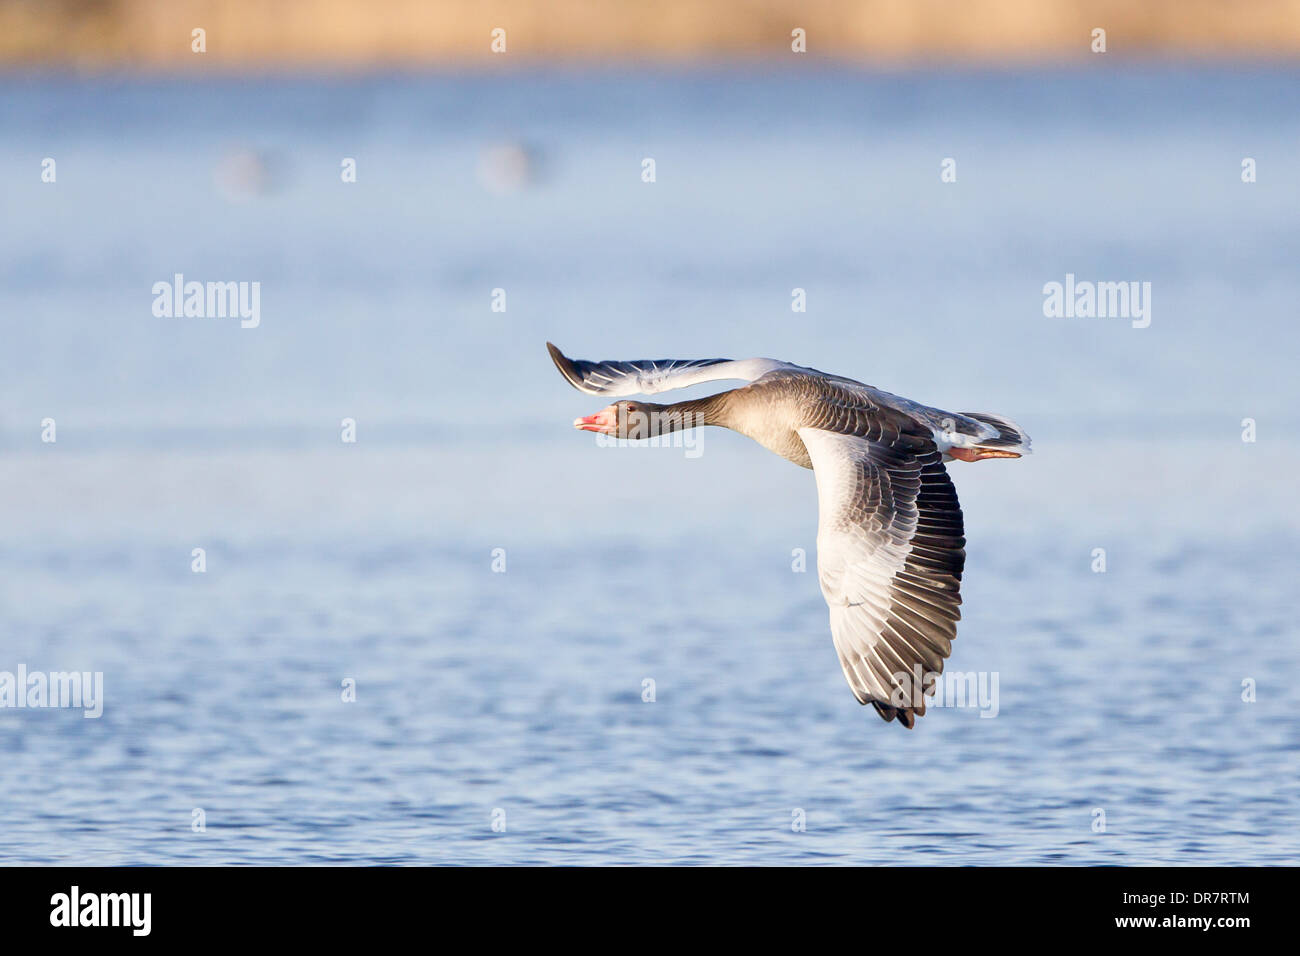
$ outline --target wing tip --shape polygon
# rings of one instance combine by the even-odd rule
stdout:
[[[869,699],[869,701],[882,719],[888,723],[897,718],[899,723],[908,730],[914,729],[916,716],[918,715],[918,708],[909,707],[901,708],[882,703],[874,699]],[[919,708],[919,713],[924,715],[924,708]]]
[[[583,380],[573,361],[568,358],[551,342],[547,340],[546,345],[549,354],[557,368],[568,382],[577,390],[586,391],[583,387]]]

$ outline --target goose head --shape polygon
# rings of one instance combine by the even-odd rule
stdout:
[[[646,439],[678,430],[684,426],[683,415],[664,411],[668,407],[650,403],[627,401],[619,401],[590,416],[576,418],[573,423],[575,428],[624,439]]]

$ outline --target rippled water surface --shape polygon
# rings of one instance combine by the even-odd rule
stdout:
[[[0,669],[102,671],[105,711],[0,709],[0,863],[1298,863],[1300,858],[1300,688],[1294,606],[1300,524],[1294,490],[1300,178],[1294,176],[1295,72],[1123,68],[1072,73],[546,73],[472,77],[78,82],[12,75],[0,81],[0,333]],[[601,402],[568,389],[544,355],[546,338],[583,358],[771,355],[848,375],[938,406],[1006,413],[1034,435],[1033,457],[953,466],[969,537],[963,620],[949,670],[998,680],[987,706],[934,707],[910,734],[855,703],[838,668],[815,575],[816,499],[812,476],[733,434],[703,431],[695,448],[601,448],[566,424]],[[261,282],[261,323],[154,317],[152,285],[179,272],[192,279]],[[1065,277],[1152,282],[1152,321],[1044,318],[1041,287]],[[500,166],[523,155],[528,173],[514,182]],[[57,183],[40,183],[41,158],[57,160]],[[1242,157],[1257,160],[1258,183],[1241,183]],[[957,183],[938,181],[943,158],[957,159]],[[341,419],[356,419],[358,442],[340,442]],[[340,183],[343,158],[357,160],[358,182]],[[790,311],[793,288],[806,289],[808,312]],[[644,157],[656,159],[656,183],[640,181]]]

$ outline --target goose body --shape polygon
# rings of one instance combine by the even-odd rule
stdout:
[[[749,384],[704,398],[667,405],[621,401],[574,423],[577,428],[625,438],[647,438],[688,427],[713,424],[740,432],[784,458],[814,471],[819,499],[818,576],[829,609],[832,636],[844,674],[857,700],[910,728],[925,711],[924,696],[949,655],[960,615],[960,585],[965,556],[962,512],[944,461],[1019,457],[1030,450],[1029,438],[1012,421],[984,413],[951,413],[896,396],[856,381],[771,359],[575,362],[547,343],[553,361],[572,386],[589,394],[612,396],[655,393],[708,381],[738,379]]]

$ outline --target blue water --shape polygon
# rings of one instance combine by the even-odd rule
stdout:
[[[103,671],[105,711],[0,709],[0,863],[1300,863],[1300,672],[1294,602],[1300,520],[1295,498],[1300,213],[1294,69],[1138,67],[1113,60],[1097,70],[1050,72],[663,71],[267,80],[0,77],[0,669]],[[603,404],[568,388],[544,355],[546,338],[580,358],[772,355],[847,375],[941,407],[1003,412],[1030,430],[1034,457],[952,467],[969,534],[964,614],[949,669],[998,675],[998,709],[934,708],[910,734],[855,703],[836,662],[814,570],[792,571],[796,548],[815,561],[813,477],[731,433],[702,432],[698,448],[599,448],[567,423]],[[261,323],[153,316],[151,286],[180,272],[191,279],[261,282]],[[1044,318],[1042,286],[1065,277],[1152,282],[1152,321]],[[525,182],[503,181],[491,171],[501,146],[531,157]],[[339,181],[344,157],[357,160],[357,183]],[[1242,158],[1256,159],[1258,182],[1241,182]],[[341,419],[357,420],[357,442],[340,441]],[[946,157],[957,160],[957,183],[939,182]],[[807,313],[790,311],[793,288],[806,289]],[[57,161],[57,182],[40,182],[43,158]]]

